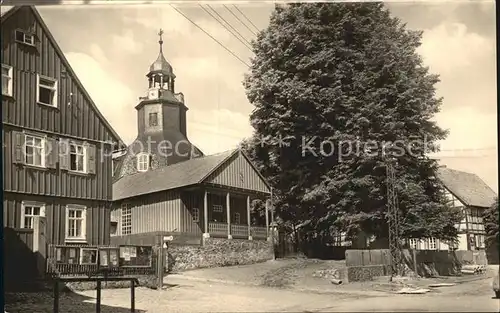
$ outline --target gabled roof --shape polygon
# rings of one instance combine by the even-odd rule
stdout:
[[[122,177],[113,184],[113,201],[134,197],[147,194],[200,184],[208,177],[232,158],[236,154],[241,153],[249,162],[258,174],[264,181],[268,187],[268,184],[254,166],[248,159],[243,152],[238,149],[235,149],[217,154],[196,158],[150,171]]]
[[[206,176],[212,172],[239,150],[232,150],[217,154],[193,159],[182,162],[147,172],[139,173],[123,177],[113,184],[113,200],[118,200],[156,192],[178,188],[201,183]]]
[[[446,189],[461,201],[465,206],[490,207],[495,201],[497,195],[484,181],[475,174],[451,169],[444,167],[440,167],[437,172],[437,177]]]
[[[66,67],[67,71],[74,79],[74,81],[83,94],[88,100],[93,109],[97,115],[115,138],[120,146],[125,146],[124,142],[118,134],[109,123],[99,110],[86,90],[76,74],[70,65],[63,52],[39,13],[35,7],[36,6],[15,6],[4,12],[1,16],[1,23],[5,22],[9,18],[13,16],[18,10],[24,7],[28,7],[32,12],[35,18],[40,25],[49,40],[52,44],[63,65]]]

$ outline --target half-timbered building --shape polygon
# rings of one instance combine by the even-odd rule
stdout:
[[[20,6],[12,8],[1,16],[2,74],[2,110],[3,172],[4,194],[3,208],[4,230],[15,233],[27,246],[31,246],[33,238],[33,221],[36,216],[44,216],[46,224],[45,238],[47,243],[58,244],[109,245],[110,219],[110,206],[112,199],[112,151],[123,142],[100,112],[80,81],[37,10],[31,6]]]
[[[426,250],[485,250],[485,226],[483,220],[483,211],[494,203],[497,195],[480,177],[475,174],[456,170],[441,166],[438,170],[436,176],[444,188],[446,196],[450,205],[461,210],[463,214],[463,218],[457,226],[458,234],[457,243],[444,242],[435,238],[430,238],[418,240],[413,238],[408,242],[411,248]]]

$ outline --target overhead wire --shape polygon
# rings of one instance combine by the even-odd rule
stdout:
[[[222,16],[209,5],[205,5],[209,8],[222,20],[230,27],[234,31],[232,31],[222,22],[218,19],[204,7],[200,4],[197,4],[208,14],[216,21],[225,29],[230,33],[248,49],[252,51],[250,44],[239,32],[232,27]],[[237,36],[239,35],[240,37]]]
[[[196,27],[199,29],[217,43],[234,57],[240,61],[240,62],[248,67],[250,67],[250,65],[243,60],[231,50],[218,40],[196,23],[193,21],[188,17],[181,11],[171,4],[169,4],[170,6],[182,16]]]
[[[244,27],[254,35],[257,36],[257,33],[255,32],[244,22],[227,6],[224,4],[223,3],[223,7],[233,15]]]
[[[258,32],[260,31],[257,27],[237,6],[233,4],[232,6],[249,22],[256,30]]]

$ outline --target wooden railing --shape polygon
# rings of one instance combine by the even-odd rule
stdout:
[[[263,239],[267,238],[267,232],[266,227],[252,226],[251,229],[251,234],[253,238],[258,239]]]
[[[231,224],[231,235],[241,237],[248,237],[248,226],[246,225],[241,225]]]
[[[227,237],[228,231],[228,225],[227,223],[217,222],[210,222],[208,223],[209,229],[209,233],[212,235],[226,235]]]

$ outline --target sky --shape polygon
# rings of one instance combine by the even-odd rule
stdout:
[[[131,143],[137,134],[137,118],[135,109],[140,97],[145,95],[147,85],[146,72],[158,54],[158,32],[161,27],[164,31],[164,55],[173,66],[176,77],[176,92],[183,92],[188,109],[188,138],[207,155],[234,148],[242,139],[251,135],[252,129],[249,123],[249,115],[253,108],[247,99],[242,83],[252,52],[196,3],[173,4],[186,18],[167,4],[157,5],[118,4],[108,5],[77,5],[79,1],[71,1],[71,5],[45,6],[37,8],[75,71],[101,111],[126,143]],[[411,29],[424,31],[420,53],[432,72],[440,75],[441,81],[437,86],[437,95],[444,97],[442,110],[436,117],[438,124],[451,132],[441,144],[442,152],[435,156],[442,164],[455,169],[475,173],[497,192],[498,181],[495,25],[495,1],[453,2],[418,2],[404,3],[387,2],[387,7]],[[248,41],[255,38],[255,30],[230,3],[209,5]],[[259,30],[267,27],[274,5],[263,3],[246,4],[241,2],[233,2]],[[244,61],[240,61],[187,19],[193,21]],[[238,15],[253,31],[248,30],[232,13]]]

